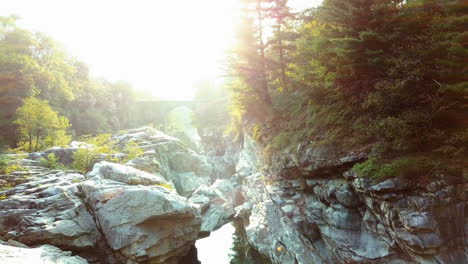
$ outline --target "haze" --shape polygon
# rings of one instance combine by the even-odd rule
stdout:
[[[162,1],[86,0],[75,1],[53,0],[3,0],[0,16],[14,14],[21,17],[19,24],[26,28],[45,33],[60,42],[69,53],[88,64],[93,75],[101,76],[113,81],[122,80],[129,82],[135,89],[147,92],[158,98],[183,100],[193,98],[193,82],[204,79],[215,79],[222,74],[222,66],[226,51],[233,42],[239,0]],[[322,1],[292,0],[289,5],[293,8],[300,9],[317,5]]]

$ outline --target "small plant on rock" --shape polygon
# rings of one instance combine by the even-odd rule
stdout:
[[[40,161],[41,165],[48,168],[53,169],[57,169],[65,167],[60,163],[58,161],[58,157],[56,157],[54,153],[49,153],[47,156],[47,158],[41,158]]]

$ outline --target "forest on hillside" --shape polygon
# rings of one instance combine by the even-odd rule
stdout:
[[[264,145],[267,152],[275,152],[300,143],[334,146],[342,151],[366,152],[369,156],[368,161],[355,167],[362,174],[376,176],[427,174],[439,169],[458,170],[465,166],[468,153],[468,105],[467,36],[468,6],[465,1],[437,0],[325,0],[321,6],[292,14],[285,0],[244,1],[243,18],[238,37],[238,45],[231,58],[233,101],[233,115],[238,126],[248,125],[248,133]]]
[[[29,31],[17,26],[17,17],[12,16],[8,17],[0,17],[0,102],[1,106],[0,119],[0,145],[14,147],[24,138],[14,122],[17,118],[17,110],[26,98],[35,98],[47,103],[57,112],[68,119],[72,125],[67,131],[70,134],[77,135],[101,133],[120,130],[129,126],[130,122],[128,114],[135,98],[135,93],[127,83],[121,82],[110,82],[104,79],[95,79],[90,76],[89,70],[86,64],[68,54],[51,38],[41,33]],[[43,114],[36,109],[32,109],[37,116]],[[45,144],[41,149],[52,146],[50,144]],[[50,119],[50,116],[44,118]]]
[[[466,16],[468,7],[464,1],[444,0],[326,0],[318,7],[296,12],[291,11],[286,0],[243,0],[235,48],[228,54],[227,81],[220,90],[209,81],[199,83],[195,100],[198,102],[193,119],[197,128],[216,127],[220,133],[246,132],[263,145],[267,153],[278,152],[294,144],[305,143],[317,146],[340,146],[341,151],[366,152],[370,158],[358,168],[365,174],[381,175],[397,174],[409,167],[430,171],[441,163],[459,168],[468,155],[468,93]],[[9,147],[27,151],[43,150],[54,145],[65,145],[75,136],[114,132],[140,125],[132,114],[138,94],[128,83],[92,78],[86,64],[69,55],[51,38],[41,33],[29,31],[17,26],[17,16],[0,17],[0,143],[4,148]],[[232,121],[231,128],[225,126],[229,107]],[[232,99],[226,99],[228,91]]]

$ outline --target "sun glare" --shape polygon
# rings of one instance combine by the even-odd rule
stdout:
[[[135,89],[147,92],[160,99],[192,99],[194,92],[193,83],[205,79],[215,79],[222,74],[223,62],[226,52],[233,43],[235,26],[239,11],[239,0],[199,0],[161,1],[139,0],[134,1],[122,0],[86,0],[74,1],[52,0],[3,0],[0,16],[15,14],[21,17],[20,24],[26,28],[46,33],[61,43],[68,52],[88,64],[93,75],[101,76],[113,81],[123,80],[131,84]],[[310,6],[314,1],[297,0],[291,1],[291,6]]]

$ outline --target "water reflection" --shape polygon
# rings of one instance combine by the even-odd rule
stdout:
[[[198,260],[203,264],[272,264],[269,260],[261,255],[247,243],[245,231],[241,223],[234,226],[230,224],[227,224],[216,231],[211,233],[209,237],[196,241],[196,248],[198,252]]]
[[[222,227],[218,230],[211,233],[209,237],[201,239],[196,241],[196,247],[198,251],[198,257],[199,261],[203,264],[217,264],[230,263],[231,248],[233,244],[233,236],[236,229],[231,224],[227,224]]]

